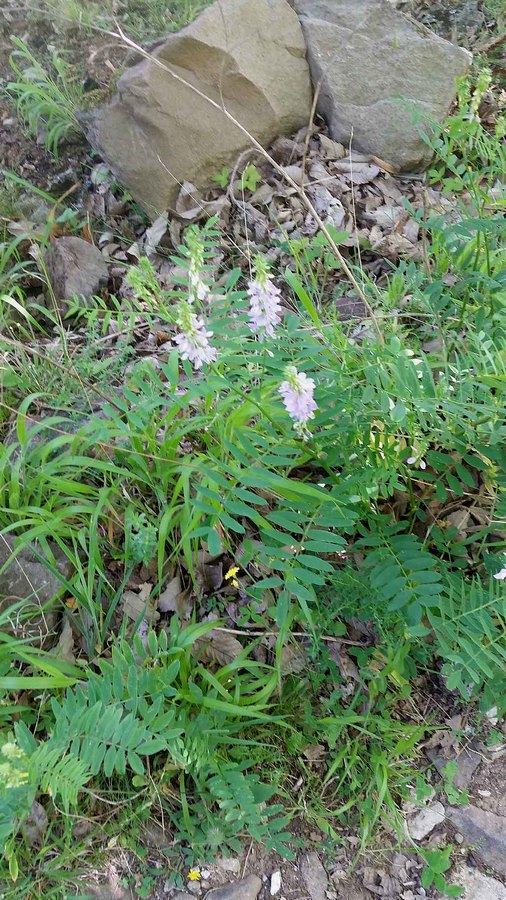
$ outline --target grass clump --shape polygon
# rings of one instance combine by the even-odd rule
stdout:
[[[24,41],[17,37],[11,37],[15,49],[11,56],[10,63],[16,80],[9,82],[6,89],[9,96],[13,101],[20,119],[34,136],[43,135],[45,147],[56,155],[60,144],[63,139],[82,134],[82,130],[77,114],[83,94],[82,84],[70,65],[60,53],[53,51],[49,64],[45,66],[37,59]]]
[[[290,818],[301,814],[333,842],[351,820],[365,846],[378,826],[400,826],[402,803],[416,785],[416,745],[428,725],[416,711],[420,680],[436,678],[455,703],[506,712],[506,627],[504,519],[505,240],[506,226],[494,195],[502,131],[487,135],[463,108],[432,141],[437,156],[431,174],[459,199],[451,213],[415,214],[426,243],[423,263],[401,263],[379,284],[357,270],[378,330],[353,338],[320,295],[319,267],[333,255],[326,237],[294,243],[289,271],[277,274],[264,256],[256,260],[248,283],[239,268],[216,271],[220,236],[215,223],[188,228],[174,261],[180,274],[176,286],[165,289],[147,258],[128,271],[128,300],[99,301],[78,314],[89,338],[70,366],[62,330],[58,374],[52,372],[48,349],[25,349],[30,365],[13,360],[12,340],[3,345],[10,406],[18,406],[15,438],[0,445],[0,534],[16,537],[17,549],[30,545],[56,576],[55,548],[72,564],[61,582],[59,613],[71,640],[65,656],[25,646],[8,634],[8,617],[0,623],[1,763],[3,877],[25,889],[65,896],[63,884],[79,886],[69,816],[104,821],[107,837],[134,851],[148,817],[159,811],[170,834],[163,852],[170,866],[204,861],[219,849],[237,852],[246,835],[290,857]],[[128,341],[139,320],[166,336],[167,354],[159,363],[129,360]],[[101,367],[96,346],[113,319],[123,336],[116,360]],[[35,865],[23,829],[36,802],[46,817]],[[447,871],[434,856],[431,873]]]

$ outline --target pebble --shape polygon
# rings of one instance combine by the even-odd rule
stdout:
[[[206,900],[255,900],[262,887],[262,881],[257,875],[251,875],[248,878],[212,889],[206,894]]]
[[[420,810],[408,821],[408,828],[409,834],[414,841],[420,841],[432,832],[436,826],[442,823],[445,819],[445,811],[443,805],[437,801]]]
[[[271,874],[270,890],[270,895],[274,896],[280,892],[281,888],[281,872],[277,870]]]
[[[216,865],[223,870],[230,872],[233,874],[238,875],[240,871],[241,865],[240,860],[237,858],[221,857],[216,860]]]

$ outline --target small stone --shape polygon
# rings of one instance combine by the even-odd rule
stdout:
[[[473,775],[482,762],[482,754],[471,747],[470,749],[463,749],[454,757],[449,759],[448,756],[443,755],[431,749],[427,750],[427,755],[437,770],[442,774],[449,761],[455,762],[457,767],[457,771],[452,783],[456,789],[464,791],[469,785]]]
[[[206,895],[205,900],[255,900],[262,886],[262,881],[257,875],[252,875],[247,878],[233,883],[212,889]]]
[[[489,867],[502,876],[506,876],[506,818],[471,805],[466,807],[449,807],[446,812],[448,820],[462,833],[467,844],[472,846],[475,856],[481,861],[483,865]]]
[[[221,869],[232,873],[233,874],[238,875],[240,871],[241,865],[239,858],[219,857],[216,861],[216,865]]]
[[[454,839],[456,843],[461,844],[462,844],[464,840],[464,836],[459,832],[456,832],[454,835]]]
[[[299,865],[300,870],[308,891],[312,900],[326,900],[326,891],[328,887],[328,876],[316,852],[311,852],[302,856]]]
[[[420,810],[408,821],[408,830],[412,839],[416,841],[420,841],[432,832],[436,826],[442,823],[445,819],[445,811],[443,806],[440,802],[436,801],[429,806]]]
[[[281,889],[281,885],[282,881],[281,876],[281,872],[278,870],[274,871],[271,876],[270,889],[270,895],[274,896],[279,893]]]
[[[211,877],[211,873],[209,869],[205,868],[202,868],[200,873],[202,879],[207,880]]]
[[[188,891],[193,895],[196,896],[200,895],[201,891],[201,886],[199,881],[188,881],[186,886]]]
[[[486,717],[491,725],[494,727],[498,724],[498,710],[497,706],[493,706],[485,713]]]
[[[103,255],[96,247],[83,239],[75,236],[64,236],[53,241],[44,254],[44,259],[55,300],[61,312],[65,312],[67,308],[65,302],[75,296],[89,297],[98,292],[102,285],[108,282],[108,268]]]
[[[28,639],[31,645],[43,647],[49,641],[57,623],[56,609],[51,606],[51,601],[62,589],[62,580],[52,573],[37,557],[45,555],[40,547],[32,546],[25,547],[15,554],[16,542],[10,535],[0,535],[0,613],[6,614],[11,606],[21,600],[24,605],[12,612],[4,621],[3,629],[17,637]],[[72,568],[68,558],[56,547],[52,548],[57,569],[63,578],[69,578]]]
[[[506,900],[506,887],[496,879],[490,876],[484,874],[477,869],[466,866],[457,871],[452,878],[452,882],[463,886],[465,892],[463,896],[463,900]]]

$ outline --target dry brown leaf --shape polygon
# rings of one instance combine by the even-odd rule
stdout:
[[[134,621],[141,617],[147,619],[150,624],[154,621],[158,621],[159,617],[159,613],[149,604],[149,600],[153,584],[149,583],[141,585],[138,593],[131,590],[126,590],[121,600],[124,614]]]
[[[204,636],[196,641],[194,645],[194,649],[201,661],[208,664],[217,664],[220,666],[224,666],[233,661],[243,650],[241,643],[230,633],[213,629]]]
[[[284,646],[281,652],[281,671],[282,675],[296,674],[304,670],[308,665],[309,660],[305,648],[297,643],[292,643]]]
[[[394,262],[403,257],[412,258],[419,258],[421,252],[419,247],[415,246],[411,242],[401,235],[394,233],[388,235],[384,235],[381,239],[371,242],[372,249],[386,258]]]
[[[374,221],[376,225],[386,230],[392,231],[398,224],[401,220],[407,216],[406,210],[402,206],[394,205],[385,205],[381,206],[373,212],[371,212],[369,217]]]
[[[459,542],[465,540],[468,534],[467,528],[470,517],[470,513],[468,509],[461,509],[451,513],[446,517],[446,521],[457,529],[457,533],[456,537]]]
[[[319,136],[320,143],[325,153],[325,155],[328,159],[339,160],[345,156],[346,152],[345,147],[340,143],[331,139],[327,135],[321,134]]]
[[[284,175],[290,178],[295,182],[300,185],[302,184],[304,174],[302,166],[298,165],[289,165],[283,167],[283,171]]]
[[[178,612],[178,602],[182,593],[182,589],[180,577],[177,574],[168,584],[164,591],[159,595],[157,605],[159,612]]]
[[[268,205],[272,201],[274,194],[274,189],[270,184],[264,183],[255,191],[251,197],[251,202],[254,206],[256,204],[263,205]]]
[[[74,646],[74,639],[72,629],[68,618],[64,618],[63,627],[57,644],[53,651],[54,655],[61,659],[71,663],[75,663]]]
[[[365,162],[359,162],[352,159],[346,158],[335,163],[336,170],[347,177],[354,185],[361,185],[369,183],[373,181],[379,173],[379,166]]]
[[[167,230],[168,224],[168,212],[166,211],[157,217],[151,226],[145,230],[143,241],[146,256],[149,257],[154,253],[160,242]]]
[[[358,669],[355,663],[344,649],[340,641],[336,640],[327,642],[327,647],[331,658],[337,665],[342,676],[346,680],[360,681],[360,677]]]
[[[327,750],[325,746],[321,744],[317,744],[313,745],[309,745],[303,752],[303,754],[310,764],[314,764],[320,762],[325,758],[327,754]]]
[[[372,155],[370,160],[375,163],[381,169],[392,175],[396,174],[396,168],[390,163],[386,161],[379,157]]]

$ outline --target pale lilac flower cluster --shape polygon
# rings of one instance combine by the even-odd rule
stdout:
[[[249,282],[247,291],[250,303],[249,322],[249,327],[253,333],[258,335],[259,340],[275,336],[275,329],[281,320],[280,311],[280,289],[273,284],[266,260],[261,256],[257,256],[255,263],[255,278]]]
[[[187,301],[179,304],[176,323],[180,331],[173,339],[179,349],[182,359],[188,359],[197,371],[205,363],[209,363],[217,359],[217,350],[210,345],[209,339],[214,333],[207,329],[203,318],[196,315]]]
[[[499,580],[505,580],[506,578],[506,567],[503,567],[502,569],[493,575],[494,579]]]
[[[297,371],[296,366],[289,366],[285,369],[286,380],[282,382],[279,388],[279,392],[282,396],[285,408],[294,423],[295,431],[305,440],[311,436],[306,423],[314,417],[314,413],[318,408],[313,396],[315,386],[315,382],[305,374]]]

